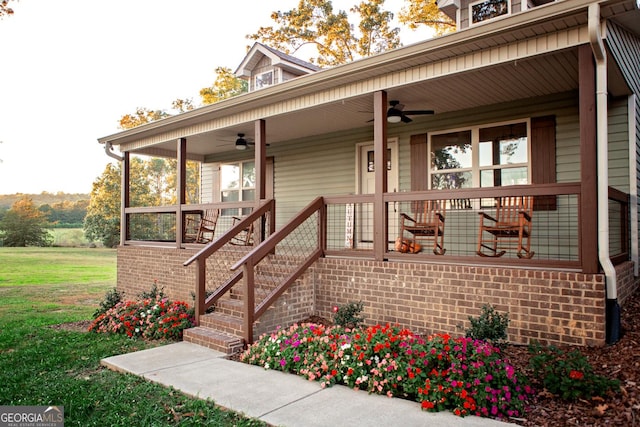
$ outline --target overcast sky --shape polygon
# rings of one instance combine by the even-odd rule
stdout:
[[[298,0],[179,0],[20,0],[10,3],[16,14],[0,20],[0,153],[0,194],[54,192],[89,193],[94,180],[101,175],[109,159],[96,139],[118,132],[118,120],[122,115],[135,112],[136,107],[170,110],[172,100],[190,98],[199,106],[199,90],[212,84],[215,78],[214,69],[221,65],[235,70],[252,41],[244,37],[261,27],[271,25],[270,13],[275,10],[289,10],[298,5]],[[424,34],[407,32],[401,37],[405,45],[424,38]],[[333,0],[334,8],[349,9],[357,0]],[[397,13],[403,4],[403,0],[386,0],[387,9]]]

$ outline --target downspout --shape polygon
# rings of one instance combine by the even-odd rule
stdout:
[[[639,277],[638,231],[638,208],[637,210],[638,201],[637,162],[636,139],[637,139],[636,130],[636,95],[634,94],[628,97],[628,124],[629,146],[629,191],[630,221],[631,228],[630,237],[631,260],[634,264],[634,276]]]
[[[588,28],[590,43],[596,64],[596,116],[597,132],[596,136],[597,154],[597,174],[598,182],[597,186],[598,242],[598,258],[605,275],[606,287],[606,342],[610,344],[620,340],[620,309],[617,299],[616,271],[610,259],[609,248],[608,178],[608,120],[607,91],[607,71],[606,52],[602,38],[600,16],[600,4],[594,3],[589,5],[588,14]]]
[[[106,142],[105,145],[105,153],[110,157],[116,160],[120,161],[124,160],[124,157],[118,155],[112,151],[113,148],[111,143],[110,142]]]

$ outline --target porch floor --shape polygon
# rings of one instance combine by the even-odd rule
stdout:
[[[204,399],[211,399],[219,405],[273,425],[292,427],[315,427],[343,425],[360,426],[385,425],[410,426],[448,426],[495,427],[512,425],[496,420],[472,416],[460,418],[449,412],[434,413],[422,411],[418,403],[396,398],[370,394],[365,391],[356,391],[340,385],[322,389],[318,382],[311,382],[297,376],[254,366],[227,359],[225,354],[191,343],[180,342],[142,351],[106,358],[101,361],[102,365],[116,371],[130,373],[160,384],[173,387],[189,395]]]

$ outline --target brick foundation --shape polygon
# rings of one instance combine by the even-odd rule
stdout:
[[[461,335],[469,326],[469,316],[478,317],[484,304],[491,304],[500,312],[509,314],[510,322],[508,337],[511,342],[527,344],[536,339],[543,344],[601,345],[605,344],[605,275],[495,267],[391,262],[330,258],[322,258],[260,318],[254,329],[254,336],[274,330],[278,326],[286,326],[313,314],[332,318],[332,306],[363,301],[366,324],[383,323],[396,323],[422,334],[441,332]],[[192,295],[195,285],[195,266],[183,267],[182,263],[194,254],[196,250],[126,246],[118,248],[118,289],[131,297],[150,289],[155,279],[171,298],[193,303]],[[633,274],[633,263],[627,262],[616,267],[619,301],[622,305],[639,286]],[[208,263],[208,276],[215,275],[216,268]],[[231,254],[223,254],[219,257],[231,259]]]

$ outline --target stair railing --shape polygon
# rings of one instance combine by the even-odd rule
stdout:
[[[323,256],[325,244],[325,206],[323,197],[318,197],[279,230],[274,233],[253,250],[233,265],[231,269],[240,273],[243,279],[244,290],[243,323],[243,337],[246,343],[253,343],[253,324],[316,260]],[[256,307],[255,300],[255,286],[256,266],[266,257],[271,254],[284,253],[288,250],[297,252],[297,257],[286,257],[288,270],[285,276],[269,294]],[[304,227],[309,228],[315,228],[315,236],[311,239],[300,240],[293,234]],[[289,237],[292,237],[290,244],[279,250],[277,246]],[[307,250],[303,257],[298,256],[305,251],[299,247],[301,243],[308,245]],[[310,219],[315,214],[316,216],[315,226]]]
[[[204,315],[207,309],[236,284],[242,277],[243,271],[238,271],[230,277],[210,295],[207,298],[206,291],[206,269],[207,259],[212,256],[223,247],[230,242],[239,234],[243,232],[253,223],[264,217],[261,227],[254,228],[255,232],[266,234],[272,234],[275,228],[275,201],[271,199],[263,202],[248,215],[229,229],[221,236],[208,244],[184,263],[185,268],[195,262],[196,264],[196,279],[195,304],[196,324],[199,324],[199,316]],[[264,229],[268,226],[269,230]]]

